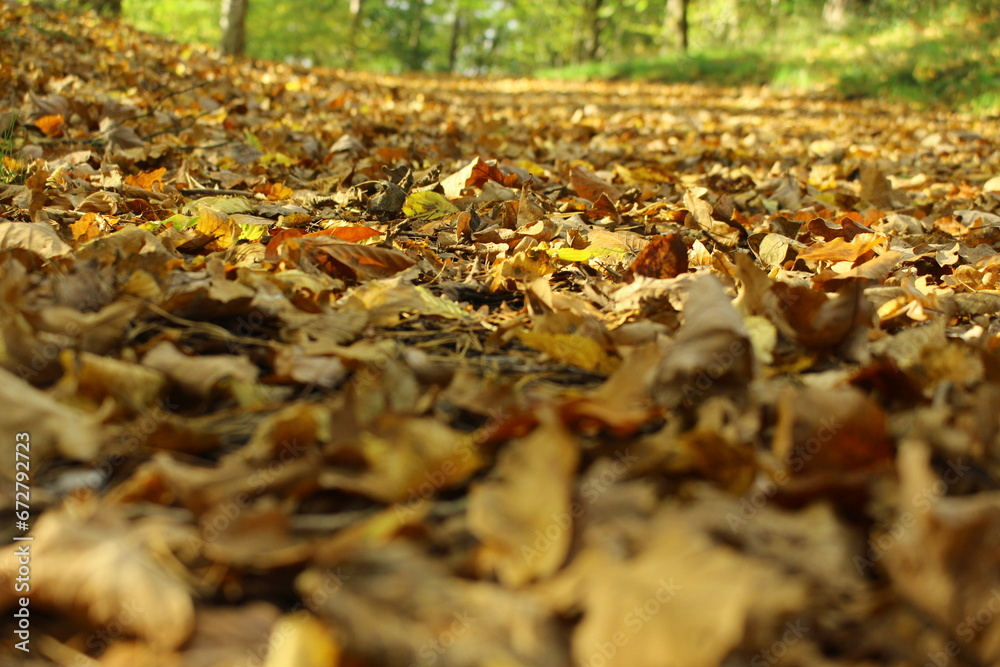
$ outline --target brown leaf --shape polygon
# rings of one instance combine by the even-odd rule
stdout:
[[[571,502],[571,488],[579,457],[578,444],[551,413],[543,416],[541,422],[529,436],[510,442],[501,453],[493,476],[472,487],[469,504],[469,529],[483,543],[477,555],[477,568],[484,573],[492,573],[506,585],[518,587],[536,578],[552,575],[564,563],[572,538],[573,520]]]
[[[1000,550],[1000,495],[995,491],[960,497],[945,496],[945,491],[973,471],[967,460],[951,458],[939,477],[930,466],[931,451],[920,440],[909,440],[901,445],[897,463],[902,487],[898,496],[902,502],[894,521],[874,531],[865,553],[855,559],[858,567],[867,573],[884,565],[895,591],[920,609],[948,637],[956,637],[962,641],[961,647],[983,664],[996,664],[1000,657],[1000,626],[991,622],[999,602],[1000,581],[987,555]]]
[[[630,270],[632,274],[641,275],[653,278],[673,278],[688,271],[687,247],[679,234],[668,234],[655,237],[641,250],[631,265]]]
[[[123,632],[140,637],[154,646],[170,649],[180,646],[194,630],[194,607],[187,586],[160,565],[166,554],[158,553],[171,545],[178,546],[190,537],[189,530],[171,522],[147,519],[137,525],[131,525],[119,509],[89,500],[82,502],[71,501],[62,508],[50,510],[38,519],[32,531],[31,556],[31,603],[71,615],[78,613],[94,625],[107,627],[113,623]],[[7,579],[14,580],[18,566],[14,545],[0,554],[0,568]],[[0,606],[9,607],[14,599],[13,590],[5,587]]]
[[[239,383],[252,384],[256,382],[260,370],[245,357],[234,355],[212,355],[190,356],[180,352],[171,342],[163,341],[148,351],[143,358],[143,364],[149,368],[158,370],[164,374],[186,390],[198,396],[206,397],[217,384],[224,380],[230,383]]]
[[[621,197],[621,193],[617,188],[603,180],[586,168],[581,166],[574,166],[570,173],[570,183],[579,196],[595,204],[603,194],[612,202],[616,202]]]
[[[754,623],[781,625],[780,618],[803,603],[807,587],[780,569],[745,557],[728,547],[719,547],[678,512],[663,511],[654,523],[655,527],[635,557],[621,560],[595,550],[578,557],[564,577],[576,583],[577,599],[585,615],[572,634],[573,659],[579,664],[591,664],[599,655],[609,667],[715,667],[723,663],[726,656],[742,642],[752,618]],[[759,596],[759,590],[767,590],[769,595]]]
[[[684,322],[673,341],[664,345],[653,394],[661,404],[673,406],[683,402],[687,404],[698,403],[713,394],[743,394],[753,373],[753,355],[752,348],[740,315],[734,308],[718,279],[710,276],[699,276],[690,281],[683,310]]]
[[[833,297],[801,285],[792,285],[775,281],[763,298],[764,313],[784,336],[808,348],[825,349],[835,347],[850,340],[858,332],[872,325],[872,307],[863,294],[863,282],[854,278],[843,282]]]
[[[278,252],[293,261],[299,261],[308,256],[329,275],[357,282],[389,277],[411,266],[416,262],[397,250],[375,246],[365,246],[325,237],[286,238]]]
[[[530,180],[522,184],[517,210],[516,221],[516,227],[525,227],[539,220],[545,218],[545,210],[540,206],[535,197],[530,190]]]
[[[379,546],[360,545],[301,574],[295,582],[301,598],[336,629],[344,641],[345,654],[361,657],[365,664],[408,665],[433,657],[433,662],[444,667],[475,667],[485,665],[545,665],[549,667],[570,667],[566,650],[558,639],[559,624],[552,618],[537,596],[506,590],[499,586],[452,576],[437,562],[404,541],[398,540]]]
[[[71,248],[61,240],[55,230],[48,223],[1,222],[0,227],[0,252],[8,251],[16,248],[30,251],[45,259],[64,256],[70,252]]]
[[[468,187],[482,187],[487,181],[494,181],[506,185],[517,185],[512,182],[504,182],[508,180],[496,165],[484,161],[477,156],[458,171],[441,181],[441,186],[446,197],[453,199],[462,196],[462,190]]]
[[[853,387],[834,389],[785,390],[778,404],[778,422],[775,428],[773,451],[784,461],[787,472],[795,476],[820,475],[836,475],[881,465],[891,461],[893,450],[887,427],[886,416],[878,404]]]
[[[888,210],[894,208],[893,200],[895,193],[888,178],[874,163],[864,163],[860,169],[861,198],[879,209]]]
[[[2,476],[13,475],[17,469],[15,450],[29,454],[36,465],[59,456],[90,462],[98,455],[100,441],[99,432],[99,416],[87,413],[75,407],[58,402],[54,397],[33,387],[22,379],[0,367],[0,403],[4,406],[0,413],[0,427],[9,434],[28,433],[30,444],[24,447],[17,447],[13,444],[3,449],[0,458],[3,464]]]
[[[331,466],[321,473],[320,482],[324,487],[346,490],[389,503],[400,503],[399,511],[405,513],[421,500],[430,498],[464,481],[484,464],[470,439],[445,425],[429,419],[395,418],[385,415],[374,421],[370,430],[356,439],[349,438],[342,432],[341,441],[327,448],[333,458],[346,461],[364,461],[367,468],[361,473],[348,466]]]
[[[713,206],[702,198],[705,192],[704,188],[686,190],[684,196],[684,204],[696,226],[708,234],[717,242],[730,247],[735,247],[746,234],[746,230],[736,223],[728,221],[720,221],[713,218]]]

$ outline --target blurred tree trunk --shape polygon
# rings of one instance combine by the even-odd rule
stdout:
[[[687,16],[689,0],[667,0],[665,7],[664,19],[661,34],[661,55],[666,55],[667,49],[672,48],[687,53],[689,45],[689,26]]]
[[[224,55],[234,56],[243,55],[246,41],[245,32],[246,16],[248,8],[248,0],[222,0],[221,8],[220,23],[222,30],[221,50]]]
[[[349,29],[347,51],[345,61],[346,68],[350,69],[354,64],[357,53],[357,35],[360,30],[363,17],[364,4],[364,0],[350,0],[351,25]]]
[[[453,2],[453,17],[448,55],[448,71],[454,73],[457,67],[457,57],[463,21],[462,20],[462,15],[458,1]]]
[[[581,61],[588,62],[596,60],[599,54],[601,46],[601,35],[605,21],[601,18],[600,13],[604,0],[585,0],[584,13],[585,24],[579,52]]]
[[[122,0],[95,0],[89,4],[101,15],[112,17],[120,17],[122,10]]]
[[[504,32],[501,25],[498,25],[484,34],[488,35],[486,43],[488,45],[484,50],[481,46],[474,51],[475,71],[480,74],[485,73],[495,62],[495,57],[498,50],[498,46],[504,36]]]
[[[406,65],[409,70],[414,71],[422,70],[424,57],[423,52],[422,35],[424,24],[424,15],[423,17],[424,4],[423,0],[413,0],[408,42],[409,48]]]
[[[823,9],[823,19],[829,29],[840,30],[846,25],[847,10],[847,6],[850,0],[826,0]]]
[[[723,10],[724,39],[729,42],[738,41],[740,33],[740,0],[728,0]]]

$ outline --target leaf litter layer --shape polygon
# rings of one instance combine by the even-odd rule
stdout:
[[[17,478],[15,433],[31,434],[31,653],[35,663],[123,665],[736,665],[991,664],[1000,660],[998,541],[1000,534],[1000,176],[997,120],[914,113],[878,102],[840,103],[758,89],[382,76],[217,60],[199,47],[179,46],[97,20],[4,3],[2,11],[3,168],[7,183],[0,192],[0,376],[4,506],[13,513]],[[5,609],[18,605],[14,546],[0,556]],[[21,660],[8,614],[3,659]]]

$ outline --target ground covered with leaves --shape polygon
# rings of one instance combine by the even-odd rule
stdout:
[[[842,103],[750,89],[378,76],[229,61],[95,20],[2,3],[0,19],[4,187],[0,188],[0,422],[5,545],[0,560],[4,664],[357,666],[982,665],[1000,661],[1000,173],[999,121],[915,113],[875,102]]]

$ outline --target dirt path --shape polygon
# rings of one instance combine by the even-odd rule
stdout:
[[[916,113],[875,101],[847,103],[757,89],[378,76],[215,61],[206,53],[84,18],[2,5],[0,93],[4,186],[0,186],[0,422],[0,504],[16,516],[0,556],[5,661],[83,665],[587,665],[980,665],[1000,661],[1000,579],[995,566],[1000,520],[1000,162],[998,121]]]

